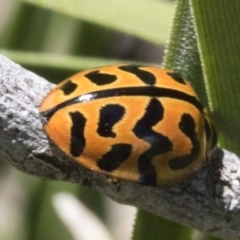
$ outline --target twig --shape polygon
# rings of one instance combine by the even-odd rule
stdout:
[[[39,105],[44,97],[53,85],[42,78],[26,70],[20,66],[12,62],[4,56],[0,55],[0,154],[2,159],[5,159],[18,169],[31,174],[51,180],[61,180],[75,182],[95,189],[109,196],[119,202],[135,206],[174,221],[191,227],[223,239],[240,239],[240,233],[239,228],[240,224],[239,205],[240,185],[240,162],[237,156],[224,150],[218,149],[214,152],[214,158],[210,166],[206,166],[196,173],[192,179],[177,186],[166,188],[149,187],[129,182],[112,182],[102,175],[88,170],[76,163],[71,159],[65,156],[62,152],[49,142],[43,130],[38,110]]]

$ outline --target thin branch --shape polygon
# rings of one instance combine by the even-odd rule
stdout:
[[[34,175],[48,179],[69,181],[77,183],[93,188],[109,196],[119,202],[135,206],[171,220],[224,239],[240,239],[239,225],[240,227],[239,203],[240,187],[240,162],[237,156],[224,150],[219,149],[215,150],[213,162],[210,166],[205,166],[190,180],[177,186],[166,188],[150,187],[128,182],[112,182],[102,175],[98,174],[86,169],[69,158],[65,156],[62,152],[49,142],[43,130],[38,110],[39,105],[44,97],[53,85],[42,78],[24,69],[20,66],[12,62],[4,56],[0,55],[0,147],[0,154],[1,158],[6,160],[20,170]]]

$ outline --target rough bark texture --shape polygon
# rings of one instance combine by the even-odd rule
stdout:
[[[48,179],[69,181],[78,183],[95,189],[109,196],[120,203],[130,204],[158,215],[224,239],[240,239],[240,234],[239,229],[240,223],[239,206],[240,185],[239,181],[240,177],[240,165],[239,158],[235,155],[224,150],[219,149],[215,150],[213,162],[210,166],[205,166],[190,180],[177,186],[162,189],[155,187],[149,187],[127,182],[112,182],[100,174],[95,173],[82,167],[67,157],[53,145],[48,140],[43,130],[38,110],[39,105],[44,97],[53,85],[42,78],[24,69],[0,54],[0,153],[1,159],[5,159],[15,167],[24,172]]]

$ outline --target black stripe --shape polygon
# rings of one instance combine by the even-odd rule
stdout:
[[[113,145],[112,145],[110,150],[103,155],[102,158],[97,161],[97,164],[100,169],[109,172],[111,172],[118,168],[130,155],[132,151],[132,145],[130,144],[115,144]]]
[[[118,68],[124,71],[128,72],[135,75],[136,76],[144,83],[150,85],[154,85],[156,82],[156,76],[150,72],[151,71],[141,69],[141,67],[145,67],[144,66],[130,65],[124,65],[126,66],[121,66]]]
[[[64,102],[59,104],[52,108],[41,113],[42,120],[45,125],[55,113],[56,112],[61,109],[67,106],[83,102],[87,102],[92,101],[98,99],[111,97],[124,96],[137,96],[160,97],[166,97],[176,99],[180,99],[180,100],[188,102],[193,105],[201,112],[203,112],[203,107],[196,97],[192,96],[180,91],[172,89],[155,87],[143,86],[145,87],[131,87],[117,88],[97,91],[81,95],[77,97],[68,100]]]
[[[66,82],[64,83],[66,84],[64,84],[58,89],[62,90],[64,95],[68,95],[74,92],[76,89],[78,85],[75,83],[70,80],[72,79],[70,79]]]
[[[168,75],[174,80],[177,82],[185,85],[187,83],[185,81],[179,73],[175,72],[167,72],[167,76]]]
[[[142,184],[154,186],[157,182],[157,172],[152,162],[154,157],[161,154],[164,154],[172,150],[173,145],[171,141],[167,137],[162,134],[155,131],[151,128],[161,121],[164,117],[164,108],[161,103],[158,99],[151,99],[151,100],[145,110],[144,114],[137,122],[133,130],[134,134],[140,139],[150,144],[150,148],[141,154],[138,160],[138,167],[140,175],[140,181]]]
[[[70,153],[72,156],[76,157],[80,156],[86,144],[85,136],[84,135],[84,131],[86,123],[86,118],[80,112],[76,111],[77,112],[70,112],[69,115],[72,122],[71,130],[70,132],[71,136],[70,147]]]
[[[112,83],[117,80],[117,79],[116,75],[109,74],[105,73],[101,73],[100,70],[95,70],[97,71],[93,71],[85,75],[83,75],[87,78],[93,83],[100,86],[102,85],[106,85]]]
[[[186,155],[180,156],[170,159],[168,163],[170,168],[173,170],[180,170],[185,168],[191,164],[196,160],[197,160],[200,153],[200,144],[198,140],[196,131],[195,130],[196,126],[195,122],[193,118],[190,114],[183,114],[179,123],[179,129],[190,139],[192,146],[191,152],[190,153]]]
[[[100,109],[98,123],[97,133],[102,137],[109,137],[114,138],[116,137],[116,133],[114,131],[114,125],[122,119],[125,113],[125,109],[123,106],[116,104],[107,104]]]

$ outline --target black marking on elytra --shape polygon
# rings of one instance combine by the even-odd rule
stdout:
[[[97,133],[102,137],[110,137],[114,138],[116,135],[116,134],[113,130],[114,125],[121,120],[124,115],[125,111],[125,108],[122,106],[118,104],[110,104],[103,106],[100,110],[99,117]]]
[[[164,116],[164,109],[160,101],[156,99],[151,99],[151,100],[146,108],[145,112],[142,118],[138,120],[133,130],[134,134],[139,138],[150,144],[150,148],[140,155],[138,162],[138,167],[140,175],[140,183],[147,185],[156,185],[157,179],[157,175],[156,170],[152,163],[153,158],[157,155],[164,154],[172,150],[172,142],[164,135],[153,130],[152,127],[162,120]]]
[[[132,151],[132,147],[131,144],[114,144],[113,146],[112,144],[110,151],[109,151],[102,156],[102,158],[97,161],[97,164],[100,169],[109,172],[111,172],[118,168],[130,155]]]
[[[184,113],[181,118],[179,125],[180,130],[191,140],[192,148],[190,153],[186,155],[176,157],[169,160],[169,165],[172,170],[180,170],[185,168],[191,164],[196,160],[200,153],[200,144],[197,138],[197,135],[195,129],[196,125],[194,120],[192,116],[190,114]]]
[[[103,85],[110,84],[117,80],[117,79],[116,75],[109,74],[105,73],[102,73],[98,70],[90,72],[86,74],[85,73],[85,77],[89,79],[89,80],[95,84],[100,86]]]
[[[151,73],[152,72],[145,70],[139,68],[144,66],[130,65],[126,65],[124,66],[120,66],[119,69],[120,69],[127,72],[131,73],[135,75],[143,82],[148,85],[154,85],[156,83],[156,79],[155,75]]]
[[[84,131],[86,123],[86,119],[83,114],[79,113],[81,112],[75,111],[77,112],[70,112],[69,115],[71,119],[72,124],[70,132],[71,137],[70,144],[70,153],[73,157],[77,157],[80,156],[86,144],[86,141],[84,135]]]
[[[201,112],[203,112],[203,107],[196,97],[174,89],[161,88],[157,87],[152,87],[147,86],[143,87],[127,87],[96,91],[81,95],[61,103],[52,108],[41,113],[41,116],[43,124],[46,124],[57,111],[67,106],[68,106],[80,103],[85,102],[93,101],[98,99],[114,97],[119,96],[140,96],[157,97],[159,98],[164,97],[182,100],[187,102],[193,105]]]
[[[69,79],[66,83],[62,85],[59,89],[63,91],[64,95],[68,95],[75,91],[78,85],[71,81],[71,79]]]
[[[184,84],[186,84],[185,80],[184,80],[180,74],[175,72],[167,72],[167,76],[168,75],[173,79],[179,83]]]

